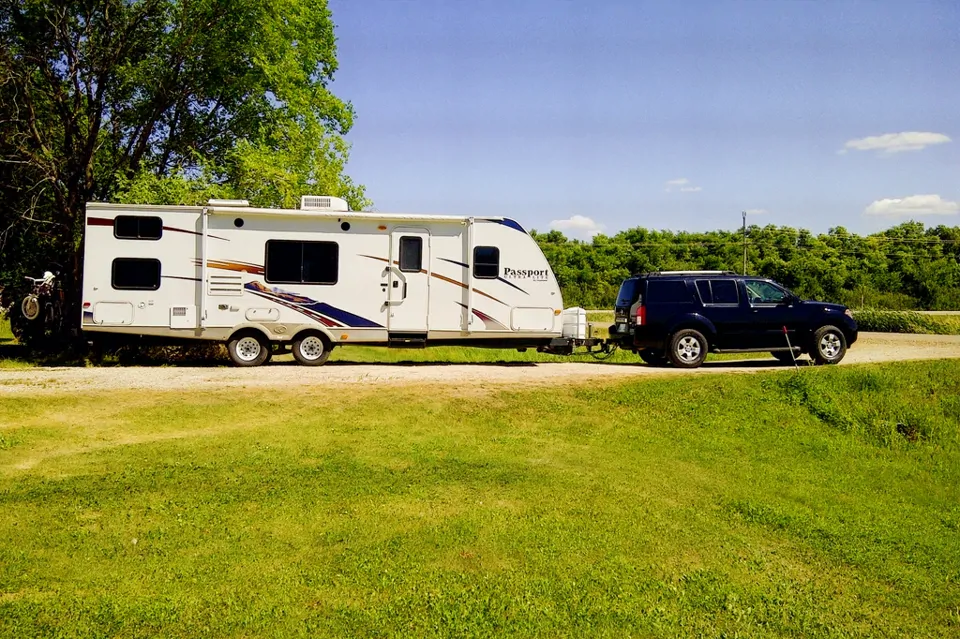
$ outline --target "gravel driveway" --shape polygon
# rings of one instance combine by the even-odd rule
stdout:
[[[94,392],[100,390],[208,390],[243,387],[252,388],[373,384],[457,385],[462,388],[501,386],[531,386],[576,381],[661,375],[696,375],[777,370],[786,367],[772,359],[712,362],[693,370],[649,367],[637,360],[637,364],[567,363],[559,356],[556,363],[470,364],[338,364],[334,362],[322,367],[305,367],[284,363],[249,369],[222,367],[178,367],[40,368],[0,370],[0,395],[76,392]],[[847,354],[841,365],[927,359],[960,358],[960,336],[950,336],[861,333],[860,339]]]

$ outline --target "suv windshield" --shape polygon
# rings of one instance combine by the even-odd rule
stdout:
[[[624,281],[621,286],[618,295],[616,303],[616,307],[628,307],[632,306],[639,296],[639,292],[641,280],[633,278]]]

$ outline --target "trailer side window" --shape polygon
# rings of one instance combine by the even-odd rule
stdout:
[[[266,241],[265,280],[270,283],[301,284],[317,284],[332,285],[337,283],[339,250],[338,244],[334,242],[313,242],[278,240]]]
[[[157,259],[135,258],[115,258],[112,263],[112,288],[119,290],[156,290],[160,287],[161,279],[161,262]]]
[[[399,247],[399,269],[403,272],[420,272],[422,268],[422,237],[404,236],[400,238]]]
[[[121,215],[114,218],[114,234],[117,239],[152,240],[157,240],[161,238],[163,229],[162,218],[154,216],[145,216]]]
[[[482,246],[478,246],[474,248],[473,262],[473,274],[475,278],[482,279],[496,279],[499,275],[500,268],[499,265],[500,257],[499,248],[495,247]]]

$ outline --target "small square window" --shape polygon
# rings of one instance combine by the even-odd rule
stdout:
[[[473,261],[473,274],[475,278],[482,279],[496,279],[499,275],[500,269],[499,265],[500,257],[499,248],[486,246],[478,246],[474,248]]]
[[[112,263],[112,288],[119,290],[156,290],[160,287],[161,279],[161,262],[157,259],[133,258],[115,258]]]

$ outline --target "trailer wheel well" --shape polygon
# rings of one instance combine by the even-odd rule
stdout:
[[[331,349],[336,345],[328,334],[323,331],[316,328],[306,328],[299,331],[291,337],[291,341],[295,341],[308,335],[315,335],[321,338],[326,344],[327,348]]]
[[[259,327],[247,326],[234,331],[226,341],[229,342],[243,335],[255,335],[264,338],[269,343],[272,341],[268,332]]]

